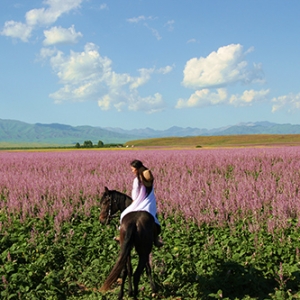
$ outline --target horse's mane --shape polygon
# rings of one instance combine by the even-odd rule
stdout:
[[[118,196],[127,198],[131,200],[133,199],[128,195],[119,191],[115,190],[111,190],[110,192],[112,192],[118,195]]]

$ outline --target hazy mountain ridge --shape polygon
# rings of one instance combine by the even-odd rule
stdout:
[[[29,143],[63,144],[65,145],[70,144],[76,144],[78,141],[81,145],[85,140],[90,140],[96,143],[100,140],[106,143],[122,143],[134,138],[136,137],[126,134],[120,134],[97,127],[87,126],[73,126],[55,123],[51,124],[43,124],[39,123],[35,124],[30,124],[23,122],[11,120],[4,120],[0,119],[0,142]]]
[[[300,134],[300,125],[284,124],[271,123],[266,121],[260,122],[254,122],[242,123],[235,125],[211,129],[186,127],[186,128],[175,126],[165,130],[155,130],[150,128],[126,130],[119,128],[83,126],[73,126],[55,123],[51,124],[40,124],[42,123],[30,124],[14,120],[6,120],[0,119],[0,142],[29,143],[40,143],[65,145],[78,143],[82,144],[85,140],[91,140],[94,144],[100,140],[106,143],[124,143],[129,140],[165,137],[205,136],[224,135],[264,134]]]
[[[124,134],[129,133],[133,135],[142,135],[146,138],[165,137],[203,136],[226,135],[256,134],[300,134],[300,125],[284,124],[270,123],[272,122],[263,121],[261,122],[255,122],[241,123],[236,125],[223,127],[219,128],[209,129],[201,128],[193,128],[189,127],[185,128],[174,126],[166,130],[156,130],[148,128],[142,129],[125,130],[120,128],[116,128],[106,127],[105,129],[115,132]]]

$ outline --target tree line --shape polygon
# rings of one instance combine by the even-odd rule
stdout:
[[[104,144],[103,141],[99,140],[97,144],[92,144],[94,143],[90,140],[86,140],[82,145],[78,142],[75,144],[75,148],[96,148],[113,147],[123,147],[123,144],[114,143]]]

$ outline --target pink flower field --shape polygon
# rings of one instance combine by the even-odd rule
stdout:
[[[56,225],[69,220],[76,214],[89,214],[91,208],[98,205],[104,186],[130,194],[133,177],[128,164],[134,159],[139,159],[154,172],[155,179],[155,188],[160,218],[180,215],[198,224],[206,223],[214,225],[233,224],[239,220],[244,220],[250,231],[254,231],[265,223],[269,232],[273,232],[277,228],[288,227],[291,219],[300,218],[300,199],[299,195],[300,175],[300,147],[282,147],[280,148],[266,148],[173,150],[112,150],[28,152],[0,152],[0,204],[1,214],[18,216],[22,220],[32,217],[54,216]]]

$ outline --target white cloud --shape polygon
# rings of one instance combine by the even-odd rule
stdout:
[[[168,66],[161,68],[157,70],[157,72],[162,74],[166,74],[172,71],[173,69],[173,67],[171,66]]]
[[[141,16],[130,18],[127,19],[127,22],[132,23],[138,23],[142,21],[151,20],[154,18],[150,16],[148,17],[143,16],[145,15],[141,15]]]
[[[130,86],[130,89],[136,89],[142,85],[144,85],[146,82],[150,80],[151,76],[151,74],[154,72],[154,68],[149,69],[141,68],[143,69],[139,69],[140,76],[133,79],[133,81]]]
[[[66,28],[58,27],[53,27],[49,30],[44,30],[45,39],[42,43],[47,46],[57,44],[73,44],[77,43],[78,39],[83,36],[80,32],[76,32],[73,24],[72,26],[67,29]]]
[[[172,68],[168,66],[157,70],[154,68],[147,69],[143,68],[139,70],[139,76],[134,77],[126,73],[120,74],[113,71],[112,67],[112,63],[109,58],[101,56],[97,48],[94,44],[90,43],[85,46],[84,51],[80,52],[71,51],[69,57],[60,51],[50,51],[45,48],[41,50],[40,56],[44,58],[48,58],[53,69],[63,85],[63,87],[50,95],[56,103],[67,101],[75,101],[80,102],[92,100],[97,101],[100,108],[104,110],[113,109],[120,111],[125,109],[132,110],[137,110],[152,113],[163,109],[164,105],[162,97],[159,93],[144,97],[139,96],[138,88],[148,82],[153,74],[164,74]]]
[[[247,83],[257,82],[262,80],[262,73],[260,65],[254,65],[253,68],[249,68],[246,60],[245,59],[246,54],[252,51],[254,49],[250,49],[244,53],[243,48],[240,44],[232,44],[227,46],[221,47],[215,52],[210,53],[207,57],[193,58],[187,61],[184,71],[183,86],[191,88],[213,88],[224,87],[238,82]]]
[[[57,0],[48,0],[43,2],[50,7],[46,8],[32,9],[25,14],[25,18],[26,22],[24,23],[13,21],[13,20],[5,22],[3,30],[1,31],[1,35],[7,36],[20,39],[24,42],[27,42],[30,37],[33,30],[38,26],[46,26],[50,25],[55,22],[61,15],[79,7],[83,0],[63,0],[65,1]]]
[[[83,0],[63,0],[65,1],[57,0],[46,0],[48,1],[43,2],[49,6],[48,8],[33,9],[27,12],[25,18],[26,16],[26,20],[27,24],[34,26],[37,25],[49,25],[55,22],[61,15],[79,7]]]
[[[182,82],[185,87],[197,89],[187,100],[182,98],[177,101],[176,108],[209,106],[223,104],[228,105],[241,106],[252,105],[254,102],[265,101],[269,93],[269,89],[257,91],[252,89],[246,90],[240,95],[238,94],[229,95],[225,87],[238,83],[246,84],[255,83],[263,83],[261,65],[254,64],[250,69],[245,58],[247,54],[253,51],[252,47],[245,52],[240,44],[232,44],[220,48],[215,52],[210,53],[207,57],[193,58],[187,62],[184,71],[184,77]]]
[[[52,57],[56,55],[57,53],[57,51],[54,47],[53,49],[49,48],[42,48],[40,51],[39,59],[40,58],[42,60],[49,59],[47,58]]]
[[[97,48],[94,44],[90,43],[85,46],[83,53],[71,51],[70,56],[66,56],[59,50],[56,55],[52,57],[50,61],[53,69],[57,75],[60,79],[61,83],[68,85],[73,85],[75,86],[83,84],[84,86],[87,82],[91,82],[94,84],[104,79],[106,75],[111,73],[111,61],[106,57],[102,57],[99,53]]]
[[[26,24],[20,22],[16,22],[11,20],[12,21],[9,21],[5,22],[3,30],[1,31],[1,35],[2,35],[14,38],[18,38],[22,40],[24,42],[28,42],[29,37],[30,38],[32,30],[32,27]]]
[[[164,107],[164,104],[161,93],[155,93],[153,96],[143,97],[138,96],[140,95],[132,94],[131,97],[129,104],[129,110],[136,111],[143,111],[149,113],[153,113],[161,111]]]
[[[232,95],[229,100],[229,104],[237,106],[241,106],[250,105],[255,102],[258,102],[265,101],[268,94],[269,94],[270,90],[268,89],[266,90],[262,90],[258,91],[252,90],[248,90],[244,91],[242,95]]]
[[[296,109],[300,109],[300,93],[296,94],[290,93],[290,94],[277,97],[278,98],[274,98],[273,97],[272,102],[276,103],[272,106],[272,112],[275,112],[282,109],[286,108],[288,112],[292,112]]]
[[[182,99],[179,99],[176,105],[176,108],[195,107],[200,107],[220,104],[225,102],[227,98],[227,93],[225,89],[218,89],[216,93],[212,92],[208,89],[201,89],[203,90],[198,90],[190,96],[190,98],[186,100],[181,98]]]
[[[266,100],[266,96],[269,94],[269,90],[262,90],[258,91],[252,90],[248,90],[244,91],[242,95],[237,95],[239,94],[228,96],[227,89],[221,88],[216,90],[216,92],[212,92],[211,90],[207,89],[198,90],[190,96],[187,100],[182,98],[177,101],[176,108],[195,107],[200,107],[217,105],[222,104],[237,106],[242,106],[251,105],[255,102],[260,102]]]
[[[141,97],[136,90],[128,94],[120,93],[112,93],[110,90],[110,93],[105,95],[98,100],[98,106],[103,110],[110,110],[113,106],[117,111],[121,111],[126,108],[132,111],[142,111],[151,114],[163,110],[165,106],[164,102],[160,93],[155,93],[153,96]]]

